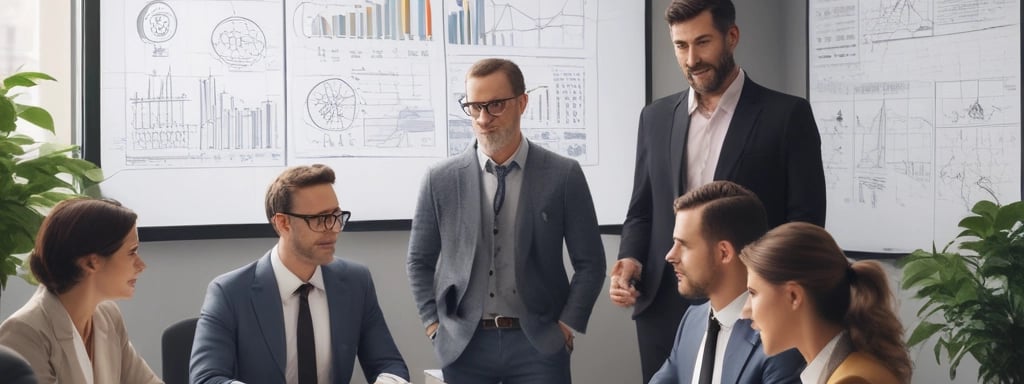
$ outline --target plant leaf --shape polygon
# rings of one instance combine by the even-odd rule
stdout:
[[[46,80],[55,81],[54,78],[44,73],[38,72],[21,72],[12,75],[3,80],[4,87],[10,89],[18,86],[27,87],[32,87],[38,84],[35,80]]]
[[[6,97],[0,96],[0,132],[10,132],[15,130],[16,128],[17,113],[13,102]]]
[[[944,327],[945,325],[923,321],[914,329],[906,344],[910,347],[914,346],[929,338]]]
[[[41,108],[32,106],[23,106],[24,108],[18,114],[19,117],[27,121],[51,132],[51,133],[55,133],[53,119],[49,112]]]

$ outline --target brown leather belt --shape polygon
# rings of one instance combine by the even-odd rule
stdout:
[[[485,319],[481,320],[480,325],[483,329],[516,329],[520,328],[520,322],[518,318],[500,316],[493,319]]]

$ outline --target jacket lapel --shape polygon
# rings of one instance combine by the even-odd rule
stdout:
[[[467,260],[460,260],[458,264],[461,270],[462,276],[470,276],[474,257],[481,230],[481,179],[476,151],[476,144],[474,143],[460,157],[456,173],[457,181],[456,185],[461,187],[455,188],[457,195],[455,203],[459,211],[459,225],[460,229],[458,233],[465,234],[464,241],[459,242],[462,249],[454,255],[466,256]]]
[[[271,253],[267,252],[257,263],[255,270],[255,275],[251,289],[252,294],[251,300],[256,318],[268,348],[283,377],[286,369],[286,345],[283,318],[283,309],[277,284],[270,260]]]
[[[50,322],[54,337],[69,367],[57,367],[57,370],[64,369],[68,370],[73,378],[72,382],[79,383],[83,383],[87,382],[85,376],[80,367],[80,363],[78,357],[74,344],[75,330],[69,315],[57,297],[41,286],[36,294],[41,295],[42,305],[47,318]]]
[[[759,346],[759,339],[757,333],[750,327],[750,320],[744,319],[739,319],[734,323],[732,333],[726,347],[721,375],[721,384],[728,384],[738,383],[742,372],[746,367],[753,352],[755,347]]]
[[[684,155],[687,141],[690,117],[688,111],[688,92],[682,92],[682,95],[674,108],[672,126],[668,130],[662,130],[670,136],[665,139],[671,143],[670,156],[670,162],[672,171],[671,180],[673,180],[672,186],[675,192],[673,196],[679,196],[683,194],[686,171],[686,159]]]
[[[680,342],[677,350],[678,358],[676,362],[680,368],[680,377],[692,378],[695,374],[694,369],[702,339],[706,330],[706,321],[701,320],[708,318],[708,312],[710,308],[709,304],[705,303],[698,306],[690,307],[684,315],[684,319],[685,323],[681,325],[682,327],[680,338]]]
[[[717,163],[714,180],[732,179],[733,172],[744,149],[762,107],[757,86],[749,77],[745,80],[743,88],[723,143],[718,164]]]
[[[540,146],[534,146],[527,139],[528,153],[526,164],[522,169],[523,173],[522,184],[520,188],[519,199],[516,215],[516,221],[514,238],[516,239],[514,253],[515,273],[518,281],[528,281],[520,279],[531,275],[525,269],[526,261],[529,255],[527,251],[531,248],[534,222],[533,212],[538,212],[532,207],[533,201],[532,191],[538,190],[530,186],[541,184],[545,178],[547,153]],[[541,212],[545,219],[547,213]]]
[[[344,281],[342,271],[336,271],[329,266],[341,265],[337,263],[333,263],[321,267],[329,311],[332,357],[332,368],[336,375],[343,363],[343,359],[348,358],[350,352],[343,349],[346,345],[344,340],[345,330],[357,329],[352,323],[353,308],[356,308],[352,301],[352,294],[346,294],[346,291],[352,292],[347,286],[348,282]]]

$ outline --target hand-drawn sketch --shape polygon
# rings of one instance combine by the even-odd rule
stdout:
[[[306,100],[306,109],[313,124],[318,128],[330,131],[343,131],[349,129],[355,121],[358,107],[355,92],[351,85],[341,79],[331,78],[316,84],[310,91]]]
[[[525,1],[503,0],[446,0],[446,11],[447,39],[449,44],[533,48],[584,48],[586,25],[584,11],[584,0],[533,0]]]
[[[810,3],[810,98],[822,138],[822,155],[826,173],[829,210],[827,226],[845,249],[903,252],[953,238],[956,223],[977,200],[997,198],[1004,202],[1021,198],[1020,64],[1019,19],[1009,15],[1019,15],[1019,2],[1004,0],[965,3],[946,0],[840,0]],[[907,217],[933,223],[929,226],[905,225]]]
[[[213,50],[222,61],[233,68],[242,68],[250,66],[263,58],[267,45],[267,39],[263,32],[262,28],[253,21],[243,17],[233,16],[225,19],[218,23],[211,33],[211,45]]]
[[[153,45],[152,55],[155,57],[163,57],[167,55],[166,49],[160,44],[166,42],[173,38],[177,31],[178,21],[173,9],[163,1],[152,1],[145,6],[139,13],[136,24],[138,33],[141,39],[145,42]]]

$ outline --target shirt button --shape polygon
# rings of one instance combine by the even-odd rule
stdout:
[[[495,271],[491,270],[489,271],[489,275],[493,276],[494,272]]]
[[[498,234],[498,229],[496,228],[494,229],[493,230],[493,234]]]
[[[496,295],[493,293],[494,292],[490,293],[490,297],[492,297],[492,298]]]

